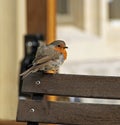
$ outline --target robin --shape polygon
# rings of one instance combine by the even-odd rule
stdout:
[[[22,78],[24,78],[30,74],[31,73],[33,73],[39,71],[43,71],[45,73],[49,73],[54,74],[58,73],[59,67],[59,66],[63,64],[64,60],[66,60],[67,56],[66,48],[68,48],[65,43],[65,42],[61,40],[57,40],[55,41],[54,41],[50,44],[46,45],[44,42],[40,42],[40,45],[37,50],[35,58],[33,61],[32,67],[31,67],[27,70],[21,74],[19,75],[24,77]]]

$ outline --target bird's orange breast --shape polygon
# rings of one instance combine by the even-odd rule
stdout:
[[[55,50],[62,54],[63,54],[64,57],[64,61],[67,57],[67,50],[66,52],[65,48],[63,48],[55,47]]]

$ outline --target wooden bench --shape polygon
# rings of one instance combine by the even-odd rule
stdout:
[[[120,77],[104,76],[90,76],[78,75],[56,74],[57,75],[43,74],[42,74],[38,72],[28,76],[28,77],[24,79],[23,83],[22,92],[32,94],[32,98],[31,99],[19,100],[18,110],[17,117],[17,121],[23,122],[27,122],[30,125],[37,125],[38,123],[42,123],[69,124],[91,125],[120,125],[120,105],[106,104],[98,104],[69,102],[56,102],[48,101],[43,97],[46,95],[66,96],[75,97],[93,98],[106,99],[120,99]]]

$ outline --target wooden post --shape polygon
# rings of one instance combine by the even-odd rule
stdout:
[[[27,0],[27,33],[30,34],[36,34],[40,33],[44,35],[46,42],[49,43],[55,39],[55,35],[56,19],[56,0]]]
[[[46,36],[47,40],[46,38],[47,42],[48,43],[49,43],[53,41],[55,39],[56,35],[56,0],[47,0],[47,9],[46,7],[47,11],[47,23]]]

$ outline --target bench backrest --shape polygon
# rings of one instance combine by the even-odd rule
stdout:
[[[45,100],[44,95],[68,96],[77,97],[91,98],[110,99],[120,99],[120,79],[119,77],[95,76],[73,75],[61,74],[52,75],[48,74],[40,74],[39,72],[30,75],[26,78],[23,81],[23,83],[22,92],[32,94],[33,98],[31,99],[19,100],[18,110],[17,117],[17,121],[29,122],[34,123],[49,123],[66,124],[70,124],[91,125],[119,125],[120,123],[120,105],[104,104],[94,104],[86,103],[58,102],[54,102]]]

